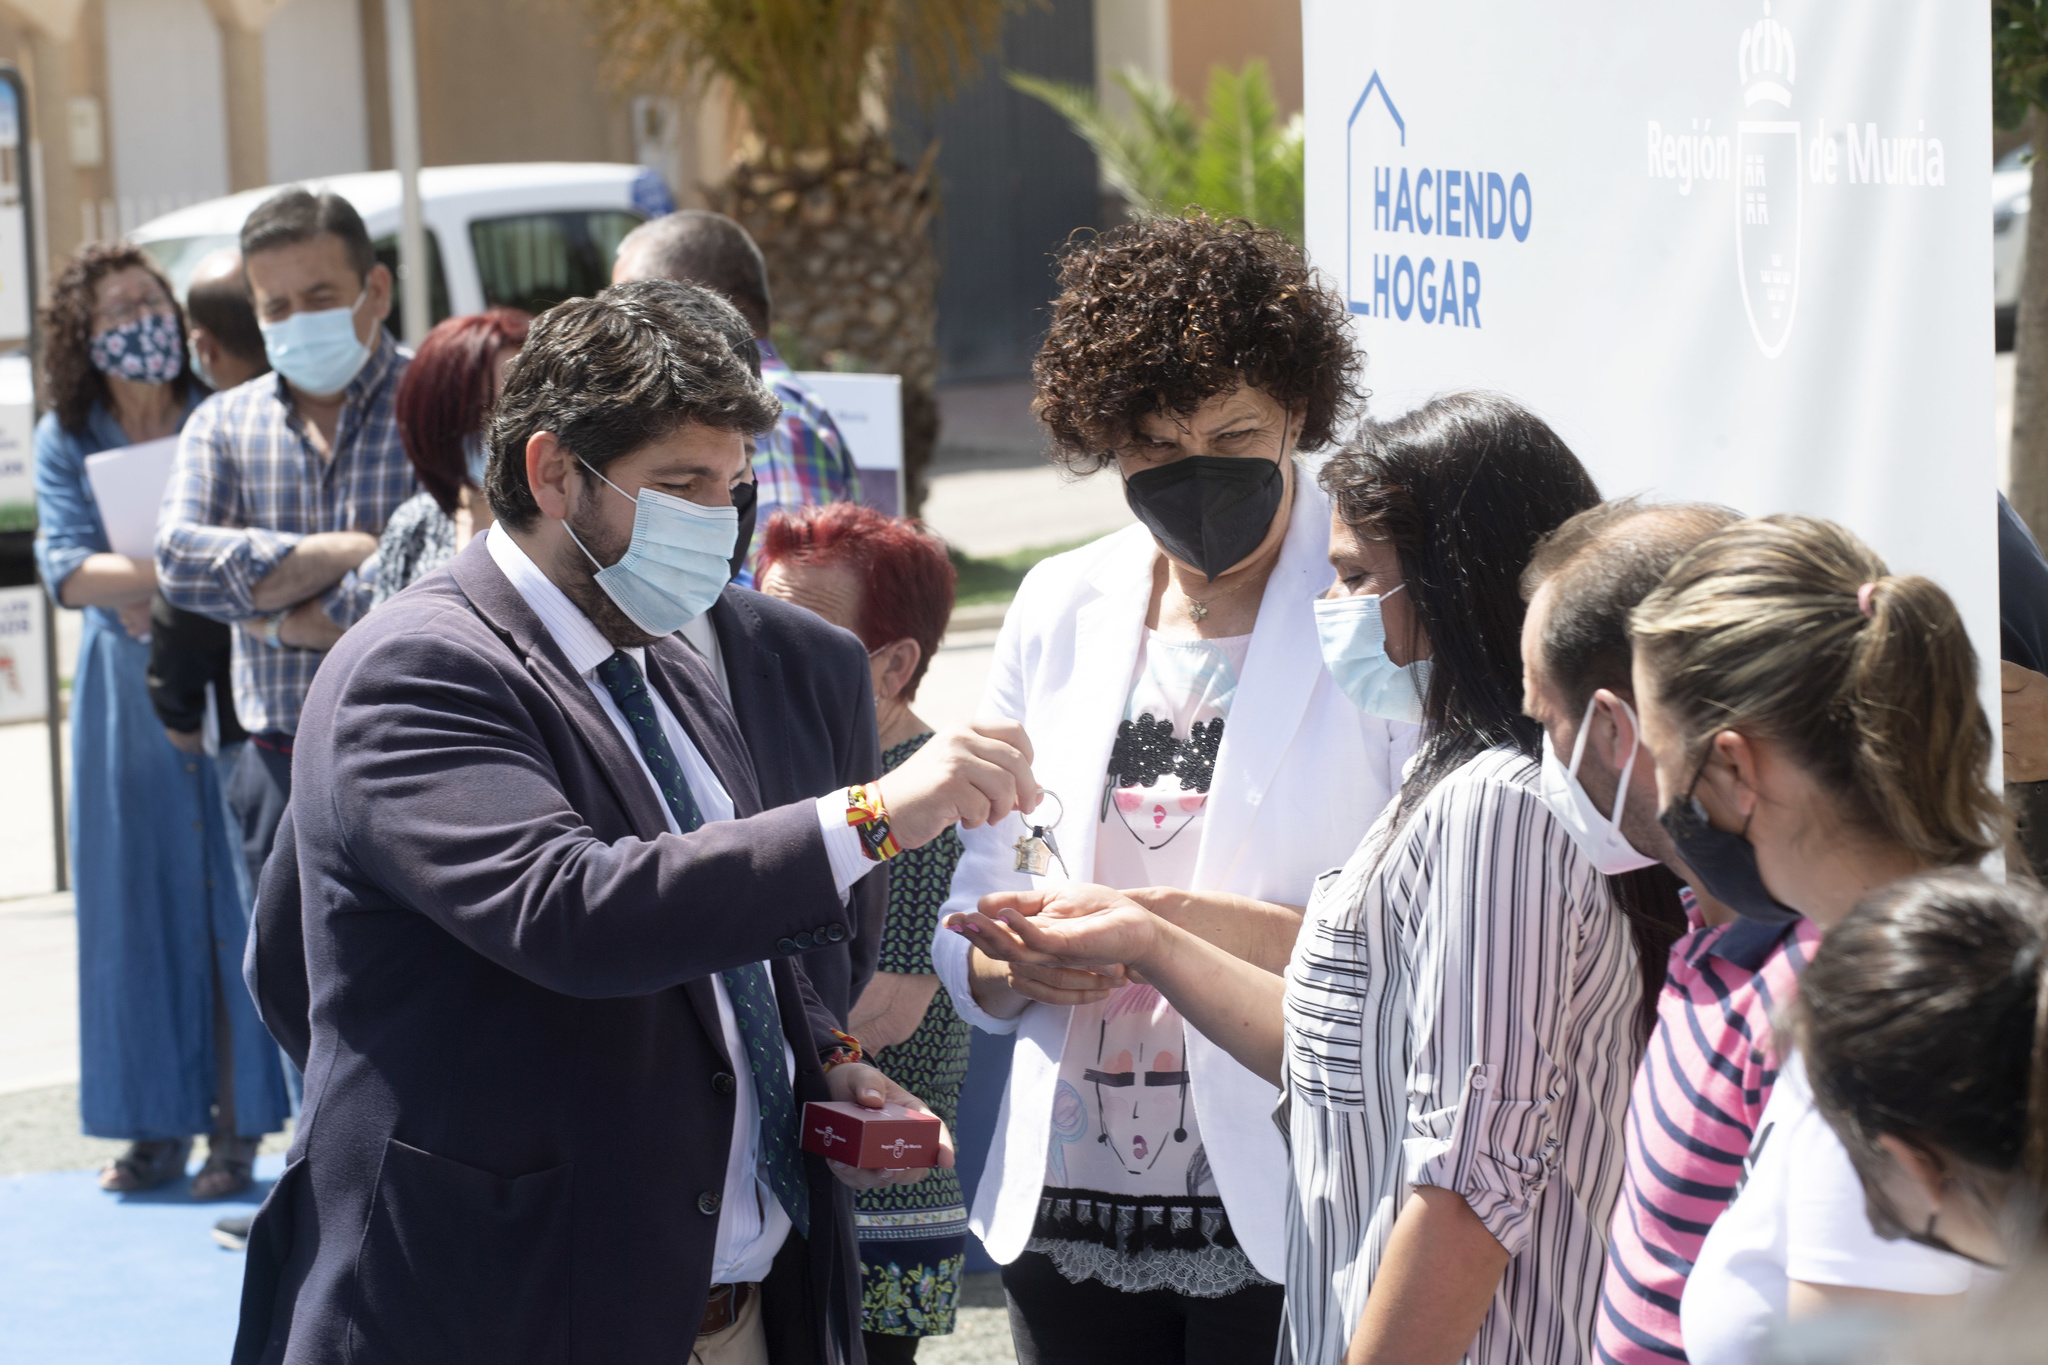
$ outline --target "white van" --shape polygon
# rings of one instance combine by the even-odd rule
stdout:
[[[618,241],[643,221],[673,211],[671,192],[656,172],[637,165],[594,163],[514,163],[425,168],[419,174],[428,263],[431,321],[503,304],[537,314],[566,298],[592,295],[608,284]],[[127,235],[162,265],[181,300],[198,260],[222,247],[235,246],[248,213],[283,187],[271,186],[196,204],[149,221]],[[331,191],[347,199],[363,217],[380,260],[395,271],[402,191],[396,171],[337,175],[303,182],[310,189]],[[402,316],[395,296],[391,318]]]

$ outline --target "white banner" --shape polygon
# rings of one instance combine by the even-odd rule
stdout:
[[[35,419],[32,362],[25,354],[0,355],[0,531],[32,530],[36,525],[32,439]]]
[[[1995,703],[1998,659],[1990,201],[1989,23],[1985,5],[1905,0],[1579,0],[1542,6],[1514,0],[1304,0],[1308,248],[1349,300],[1366,353],[1372,415],[1390,418],[1447,389],[1506,391],[1550,421],[1588,465],[1606,496],[1639,493],[1833,517],[1858,531],[1900,572],[1927,574],[1957,597],[1986,670],[1986,701]]]
[[[900,375],[801,370],[796,376],[832,417],[843,438],[861,480],[862,502],[892,516],[903,512],[902,478],[903,446]]]

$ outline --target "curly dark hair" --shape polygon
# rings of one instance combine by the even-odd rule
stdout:
[[[1219,221],[1199,214],[1185,218],[1153,218],[1072,242],[1062,259],[1051,327],[1034,361],[1035,411],[1051,432],[1055,461],[1080,474],[1102,469],[1153,413],[1189,416],[1207,399],[1246,384],[1290,408],[1306,410],[1297,448],[1312,451],[1330,443],[1365,397],[1355,381],[1360,360],[1340,298],[1316,279],[1298,248],[1277,233],[1240,220]]]
[[[124,243],[98,243],[85,246],[66,264],[55,283],[41,318],[39,345],[42,354],[44,395],[64,429],[74,434],[84,433],[93,404],[111,404],[111,395],[105,377],[92,365],[89,354],[97,285],[105,277],[133,267],[145,270],[159,282],[176,315],[181,341],[186,334],[186,321],[171,285],[154,261],[140,249]],[[171,384],[180,402],[188,398],[193,384],[187,355]]]

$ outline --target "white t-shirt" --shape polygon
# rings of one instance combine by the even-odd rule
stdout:
[[[1177,1012],[1151,986],[1129,985],[1096,1004],[1076,1006],[1063,1058],[1047,1165],[1047,1186],[1134,1196],[1215,1196],[1189,1092],[1183,1024]],[[1092,878],[1108,887],[1189,886],[1193,879],[1213,767],[1251,637],[1176,639],[1148,630],[1141,646],[1125,711],[1102,790],[1090,813],[1099,823]]]
[[[1071,1282],[1093,1279],[1130,1293],[1164,1288],[1207,1297],[1233,1292],[1261,1279],[1238,1247],[1219,1239],[1225,1215],[1196,1121],[1183,1020],[1150,985],[1129,984],[1097,1003],[1074,1007],[1053,1107],[1041,1211],[1027,1249],[1044,1253]],[[1251,638],[1177,639],[1146,631],[1104,782],[1085,816],[1098,822],[1093,866],[1076,873],[1111,887],[1188,886],[1193,880],[1213,771]]]
[[[1863,1187],[1841,1143],[1814,1107],[1800,1057],[1789,1056],[1758,1123],[1740,1192],[1710,1230],[1684,1288],[1680,1317],[1687,1354],[1693,1365],[1750,1365],[1771,1328],[1785,1316],[1790,1281],[1933,1296],[1962,1294],[1971,1286],[1973,1266],[1964,1259],[1910,1242],[1882,1240],[1870,1226]]]

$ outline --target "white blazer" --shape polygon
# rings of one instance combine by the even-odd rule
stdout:
[[[1307,460],[1297,460],[1295,500],[1280,558],[1266,588],[1217,759],[1192,888],[1304,906],[1316,876],[1346,860],[1398,787],[1401,770],[1419,738],[1418,728],[1367,716],[1342,696],[1322,664],[1311,603],[1333,580],[1327,559],[1330,506]],[[1132,685],[1153,582],[1156,544],[1140,525],[1039,563],[1024,580],[999,634],[981,711],[1021,721],[1035,748],[1034,773],[1066,806],[1054,838],[1076,880],[1088,880],[1093,870],[1098,807],[1114,740]],[[968,980],[969,944],[942,926],[933,941],[936,969],[962,1017],[990,1033],[1017,1032],[1011,1075],[969,1225],[998,1263],[1014,1261],[1029,1239],[1042,1187],[1053,1099],[1072,1009],[1033,1002],[1015,1019],[997,1019],[975,1005]],[[1188,1026],[1190,1091],[1205,1149],[1235,1234],[1261,1275],[1282,1281],[1288,1157],[1272,1117],[1278,1092]],[[1026,830],[1015,815],[997,825],[963,833],[965,847],[943,913],[971,910],[989,892],[1063,883],[1057,862],[1042,880],[1015,871],[1014,843]]]

